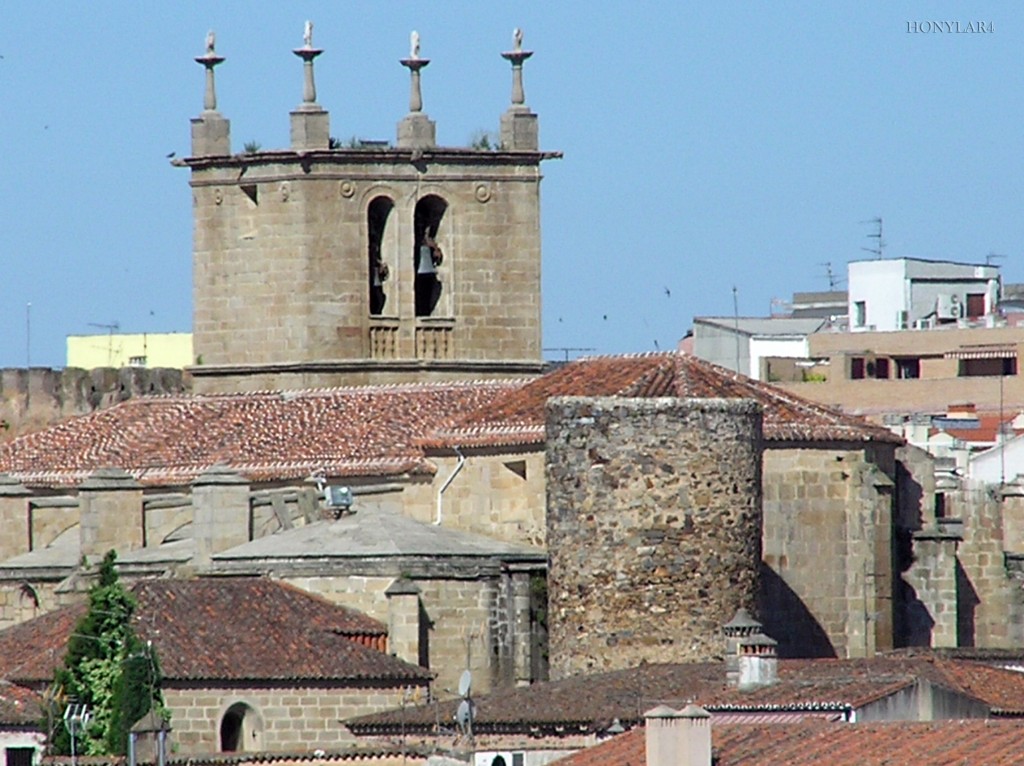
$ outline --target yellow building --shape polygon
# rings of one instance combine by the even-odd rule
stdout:
[[[67,335],[67,366],[86,369],[101,367],[161,367],[181,369],[191,365],[194,361],[192,355],[192,334],[183,332],[168,333]]]

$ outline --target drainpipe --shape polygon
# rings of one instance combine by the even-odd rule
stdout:
[[[457,446],[453,448],[458,457],[458,461],[453,471],[447,478],[439,490],[437,496],[436,517],[433,523],[435,525],[440,525],[442,521],[443,505],[443,495],[456,477],[461,471],[466,461],[465,457]]]

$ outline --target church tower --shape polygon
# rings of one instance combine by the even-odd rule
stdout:
[[[523,50],[521,32],[515,31],[513,50],[500,54],[512,64],[512,103],[500,120],[500,145],[496,149],[437,147],[434,124],[423,110],[421,77],[430,60],[421,57],[419,36],[413,32],[409,57],[401,60],[410,77],[409,112],[399,122],[394,146],[368,142],[341,148],[330,136],[328,113],[317,103],[313,62],[322,52],[312,44],[312,25],[307,23],[303,46],[293,51],[303,65],[303,100],[291,114],[291,148],[269,151],[250,146],[242,153],[231,153],[229,122],[217,111],[214,70],[223,60],[210,33],[205,54],[195,60],[205,68],[204,112],[192,121],[192,156],[176,163],[190,169],[194,214],[194,388],[205,392],[532,375],[541,371],[540,163],[561,154],[539,151],[537,117],[525,104],[521,68],[531,52]]]

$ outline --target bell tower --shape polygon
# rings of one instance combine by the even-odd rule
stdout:
[[[293,51],[303,62],[303,101],[291,114],[291,147],[231,153],[229,122],[215,109],[214,68],[225,60],[215,52],[212,32],[208,37],[206,54],[196,59],[206,69],[204,112],[192,121],[192,156],[175,164],[190,168],[194,215],[194,387],[201,392],[532,375],[541,371],[540,162],[562,155],[538,150],[537,117],[525,105],[521,65],[530,56],[517,29],[513,51],[501,54],[513,64],[512,104],[500,120],[501,145],[495,149],[437,147],[435,124],[424,112],[421,79],[430,60],[420,57],[420,37],[414,31],[408,57],[400,60],[410,75],[409,112],[398,123],[395,145],[371,142],[341,148],[330,136],[328,112],[317,102],[313,61],[323,52],[312,45],[312,25],[307,22],[303,46]]]

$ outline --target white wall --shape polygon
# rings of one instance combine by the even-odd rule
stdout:
[[[969,462],[969,477],[993,484],[999,484],[1005,476],[1005,481],[1009,481],[1019,474],[1024,474],[1024,438],[1018,436],[1009,440],[1003,445],[999,445],[972,456]]]
[[[759,338],[755,337],[750,339],[749,347],[750,361],[750,377],[760,379],[761,359],[765,357],[774,357],[806,359],[809,355],[809,344],[806,337],[781,339],[773,338]]]
[[[908,309],[908,296],[905,287],[905,261],[899,260],[852,261],[848,266],[848,305],[850,330],[854,332],[871,330],[892,331],[900,329],[898,322],[900,312]],[[856,303],[862,301],[866,304],[865,326],[856,326]]]

